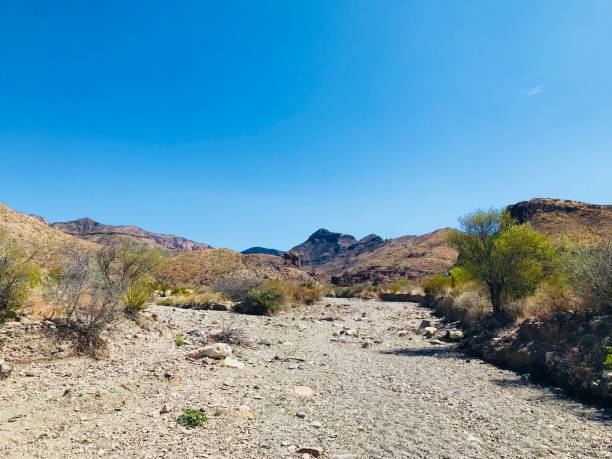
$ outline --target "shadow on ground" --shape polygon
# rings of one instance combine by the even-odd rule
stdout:
[[[448,358],[453,358],[465,360],[471,360],[463,351],[455,348],[443,347],[428,347],[426,348],[403,348],[381,351],[381,354],[392,355],[397,355],[411,357],[425,357]]]

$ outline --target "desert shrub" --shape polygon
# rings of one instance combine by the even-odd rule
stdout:
[[[134,282],[128,286],[126,293],[123,295],[122,300],[125,306],[126,311],[131,313],[144,311],[148,306],[152,299],[153,289],[149,282],[142,280]]]
[[[536,317],[541,318],[549,318],[557,312],[562,311],[575,311],[583,308],[583,304],[577,297],[568,284],[562,280],[553,278],[547,281],[542,282],[536,289],[533,294],[524,299],[509,304],[510,314],[515,317],[521,319]]]
[[[17,318],[16,311],[25,304],[28,298],[30,290],[35,285],[40,282],[40,275],[36,269],[28,264],[29,259],[25,255],[16,245],[12,239],[4,232],[0,232],[0,322],[9,319],[13,319]]]
[[[187,428],[193,428],[197,427],[202,426],[208,422],[208,419],[205,413],[200,410],[196,409],[188,408],[181,409],[181,413],[177,420],[179,424]]]
[[[311,305],[321,300],[323,294],[322,290],[318,285],[313,282],[307,282],[290,288],[291,299],[298,304],[302,304]]]
[[[164,298],[158,301],[158,304],[166,306],[172,306],[184,308],[206,309],[212,305],[227,301],[227,297],[223,293],[212,291],[206,291],[201,293],[184,295],[173,297]]]
[[[357,284],[350,286],[328,286],[325,291],[326,296],[338,298],[353,298],[370,299],[377,298],[378,294],[378,288],[370,283],[363,283],[361,284]]]
[[[571,265],[571,280],[575,287],[576,291],[587,305],[593,309],[605,311],[612,311],[612,241],[607,241],[595,247],[578,251],[573,258]]]
[[[451,287],[451,277],[442,275],[437,275],[426,279],[421,282],[421,286],[426,294],[436,296],[440,296],[448,293]]]
[[[214,286],[214,290],[228,297],[233,301],[240,302],[245,299],[250,291],[260,286],[265,281],[258,277],[247,277],[245,278],[225,278],[216,282]]]
[[[477,211],[460,219],[460,230],[452,232],[449,236],[449,243],[459,251],[457,264],[469,278],[482,283],[488,290],[494,313],[499,314],[507,313],[505,306],[511,301],[523,298],[534,292],[538,285],[558,269],[558,257],[550,240],[533,229],[527,224],[517,225],[506,211],[492,209],[488,211]]]
[[[453,295],[440,296],[434,299],[432,305],[438,312],[442,314],[450,321],[459,321],[465,326],[469,328],[477,326],[481,320],[490,314],[492,309],[490,301],[487,294],[474,286],[468,288],[464,288],[453,291]]]
[[[179,347],[183,346],[186,342],[185,338],[182,336],[180,335],[175,338],[175,344],[178,348]]]
[[[259,287],[251,290],[247,295],[244,301],[235,306],[236,312],[247,314],[262,315],[272,315],[286,308],[288,299],[286,290],[282,285],[275,282],[271,282],[267,281]]]
[[[48,285],[46,295],[48,301],[61,311],[61,316],[47,318],[55,321],[62,331],[74,338],[78,351],[93,352],[103,344],[100,335],[115,318],[122,305],[121,298],[123,292],[107,277],[98,262],[99,258],[88,253],[74,251],[67,255],[67,261],[59,277],[52,285]]]
[[[247,336],[243,330],[236,328],[228,327],[224,326],[222,329],[212,334],[208,335],[208,340],[212,342],[225,343],[233,345],[242,345],[249,344],[249,340]]]
[[[414,289],[414,285],[410,281],[406,279],[401,279],[397,281],[387,285],[384,288],[385,291],[394,294],[410,293]]]

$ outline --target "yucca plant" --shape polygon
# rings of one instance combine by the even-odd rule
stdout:
[[[153,289],[150,283],[146,281],[136,281],[131,284],[122,298],[126,311],[131,312],[131,313],[145,311],[152,298]]]

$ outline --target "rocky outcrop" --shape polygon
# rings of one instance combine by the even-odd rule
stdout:
[[[299,268],[301,265],[301,259],[300,255],[296,252],[292,251],[290,251],[283,254],[283,260],[285,264]]]
[[[136,226],[120,226],[108,225],[97,222],[89,218],[84,218],[72,221],[53,223],[51,226],[73,236],[86,240],[102,244],[106,244],[124,241],[151,245],[170,250],[185,251],[196,251],[210,249],[211,247],[207,244],[197,242],[173,235],[162,234],[146,231]]]
[[[319,229],[314,233],[303,243],[291,249],[292,252],[299,253],[303,266],[320,266],[359,242],[353,236],[344,234],[331,232],[326,229]]]

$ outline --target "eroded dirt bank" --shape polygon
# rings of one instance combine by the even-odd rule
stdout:
[[[297,309],[273,318],[242,316],[225,312],[175,310],[158,306],[151,309],[159,318],[148,332],[124,323],[116,333],[108,358],[97,361],[82,357],[14,365],[13,375],[0,382],[0,457],[158,457],[263,458],[302,457],[294,451],[304,446],[323,449],[326,458],[476,457],[612,457],[612,425],[610,413],[569,400],[553,389],[524,382],[519,376],[465,356],[448,345],[433,344],[415,331],[422,319],[430,318],[429,311],[410,303],[385,303],[374,301],[327,299],[317,306]],[[227,368],[185,360],[185,353],[200,348],[208,333],[222,327],[240,328],[256,344],[233,347],[235,356],[246,365],[242,368]],[[175,423],[181,407],[203,408],[211,419],[206,427],[188,430]],[[178,348],[173,341],[178,334],[186,337],[189,344]],[[159,414],[165,405],[171,412]],[[346,327],[350,332],[337,336]]]

